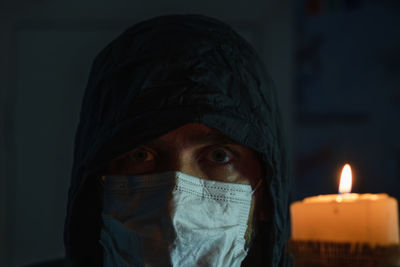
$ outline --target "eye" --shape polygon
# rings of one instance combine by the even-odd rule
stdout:
[[[150,161],[154,159],[154,154],[149,151],[142,148],[138,148],[129,153],[129,158],[133,160],[135,162],[143,162]]]
[[[230,161],[232,157],[231,153],[225,149],[219,148],[218,148],[211,151],[210,152],[208,156],[208,159],[214,162],[219,163],[226,163]]]

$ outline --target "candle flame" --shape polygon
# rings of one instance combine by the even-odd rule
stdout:
[[[352,173],[351,168],[349,164],[345,164],[342,170],[340,181],[339,189],[339,193],[341,194],[346,193],[350,193],[352,188]]]

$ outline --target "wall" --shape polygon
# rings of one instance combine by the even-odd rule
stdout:
[[[341,169],[346,161],[353,166],[353,192],[362,193],[385,193],[400,199],[400,126],[399,122],[400,108],[399,78],[400,70],[400,32],[399,1],[393,0],[378,1],[374,0],[359,0],[321,1],[298,1],[296,30],[297,48],[295,99],[296,107],[295,111],[296,143],[295,147],[296,169],[295,173],[296,189],[295,197],[299,199],[311,195],[336,193]]]

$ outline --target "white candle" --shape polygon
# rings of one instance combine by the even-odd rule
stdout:
[[[302,201],[295,202],[291,206],[292,240],[338,242],[353,242],[368,243],[372,245],[386,245],[399,244],[399,227],[398,204],[396,199],[385,194],[365,194],[343,193],[345,194],[325,195],[316,196],[306,198]],[[342,172],[341,185],[341,192],[350,192],[351,188],[351,173],[350,166],[346,166]]]

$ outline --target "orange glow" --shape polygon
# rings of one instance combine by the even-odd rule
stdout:
[[[352,188],[352,173],[351,168],[349,164],[345,164],[345,166],[343,167],[340,180],[339,191],[340,194],[346,193],[350,193]]]

